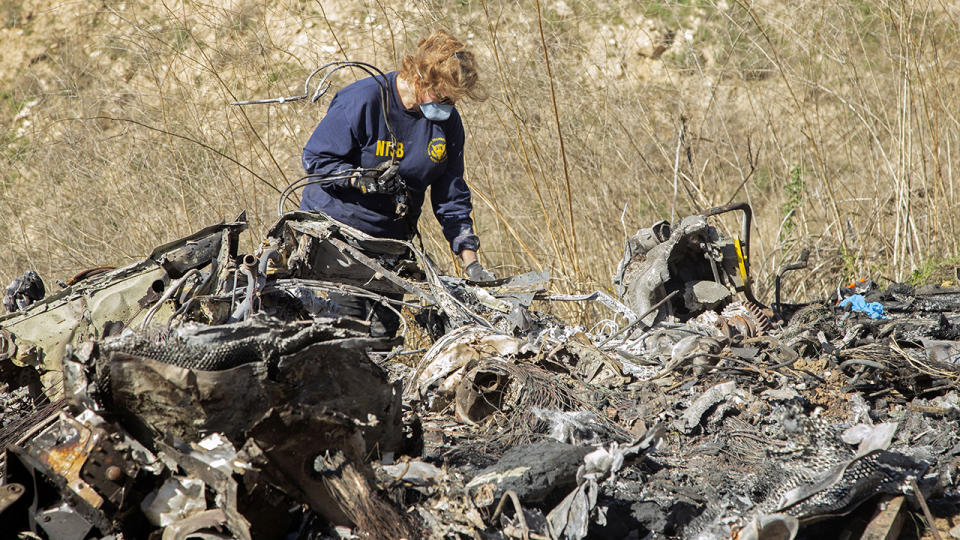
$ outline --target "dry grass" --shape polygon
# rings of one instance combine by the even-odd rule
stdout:
[[[790,274],[785,298],[815,297],[849,275],[904,280],[919,269],[960,254],[955,171],[959,163],[960,9],[942,2],[859,1],[782,6],[778,1],[598,2],[414,1],[255,1],[58,3],[35,0],[0,3],[4,37],[40,53],[2,71],[0,102],[0,283],[34,267],[50,282],[99,264],[122,264],[145,255],[154,246],[247,209],[255,242],[275,218],[276,193],[300,175],[299,152],[328,102],[231,108],[230,100],[299,95],[304,77],[322,62],[350,58],[392,69],[399,55],[432,27],[443,26],[466,38],[482,58],[490,100],[460,107],[468,130],[467,170],[484,259],[501,275],[548,267],[556,273],[555,288],[564,291],[607,289],[626,236],[643,225],[742,199],[754,205],[753,268],[760,298],[769,300],[775,271],[805,247],[812,249],[811,271]],[[428,249],[453,272],[455,268],[434,219],[420,221]]]

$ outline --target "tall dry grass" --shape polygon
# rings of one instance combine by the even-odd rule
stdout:
[[[608,289],[626,237],[640,227],[741,199],[753,204],[752,265],[758,296],[769,301],[775,272],[805,248],[811,249],[810,270],[789,274],[785,298],[818,297],[849,276],[906,280],[960,254],[957,233],[958,103],[960,8],[940,2],[860,1],[787,5],[772,1],[626,2],[600,1],[329,1],[108,2],[90,5],[37,1],[5,5],[6,31],[25,30],[45,47],[43,56],[5,75],[0,114],[3,153],[0,174],[0,279],[4,284],[30,267],[52,282],[89,266],[125,263],[145,255],[153,246],[247,210],[251,221],[250,249],[274,219],[277,192],[300,175],[299,153],[329,100],[234,108],[229,101],[300,94],[304,77],[315,67],[332,60],[363,60],[388,69],[431,28],[444,27],[465,38],[482,59],[490,100],[460,106],[468,131],[467,170],[485,262],[501,275],[542,268],[554,271],[554,288],[564,292]],[[456,268],[434,220],[426,214],[420,223],[428,250],[452,272]],[[340,74],[338,88],[363,74]]]

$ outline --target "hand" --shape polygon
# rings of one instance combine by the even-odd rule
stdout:
[[[483,282],[492,281],[496,279],[495,275],[483,268],[479,261],[474,261],[465,267],[464,272],[470,280],[476,282]]]
[[[384,161],[374,168],[355,172],[349,182],[351,186],[360,190],[365,194],[370,193],[396,194],[404,189],[405,184],[397,173],[399,167],[399,163],[395,162],[391,165],[391,161]]]

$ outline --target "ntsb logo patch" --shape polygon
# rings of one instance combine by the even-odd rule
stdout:
[[[446,140],[443,138],[433,138],[428,145],[427,153],[431,160],[436,163],[441,163],[445,162],[447,158],[446,147]]]

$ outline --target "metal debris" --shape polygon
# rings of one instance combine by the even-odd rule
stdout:
[[[8,313],[12,313],[24,310],[32,304],[44,297],[46,291],[44,283],[35,271],[31,270],[26,272],[23,276],[15,279],[11,284],[6,287],[6,292],[2,302],[4,307]]]
[[[896,536],[909,513],[934,536],[957,537],[952,524],[960,512],[960,289],[860,281],[826,292],[823,301],[765,306],[753,295],[750,279],[750,207],[740,202],[639,231],[629,241],[615,280],[622,296],[549,294],[549,273],[535,272],[482,284],[444,275],[425,253],[405,241],[376,239],[312,214],[293,212],[280,217],[255,253],[237,253],[244,216],[158,248],[140,263],[117,269],[100,267],[73,277],[60,292],[13,297],[17,311],[0,318],[0,435],[3,446],[0,516],[6,530],[38,538],[664,538],[741,539]],[[538,312],[544,302],[599,302],[609,317],[589,330]],[[384,313],[393,313],[405,328],[420,327],[416,346],[382,333]],[[728,238],[711,221],[731,211],[742,212],[740,237]],[[351,297],[372,306],[368,319],[344,309]]]

